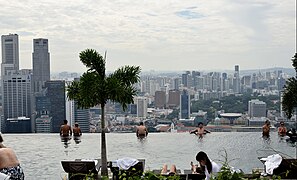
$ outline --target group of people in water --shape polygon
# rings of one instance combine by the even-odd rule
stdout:
[[[68,147],[68,142],[71,138],[73,133],[74,142],[75,140],[76,144],[80,143],[80,138],[82,134],[81,128],[80,128],[78,123],[77,122],[75,123],[73,128],[72,129],[70,125],[68,125],[68,121],[66,120],[64,120],[63,123],[60,128],[60,136],[63,143],[64,141],[65,147]]]

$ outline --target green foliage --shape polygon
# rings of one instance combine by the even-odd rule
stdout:
[[[223,164],[221,168],[220,172],[217,173],[216,177],[212,177],[213,180],[239,180],[243,179],[243,173],[232,172],[231,167],[229,164],[230,160],[228,160],[228,155],[225,149],[223,150],[224,154],[225,155],[222,155],[224,159]]]
[[[133,103],[133,99],[137,92],[136,87],[133,85],[138,82],[140,79],[139,75],[140,71],[140,66],[125,66],[118,69],[113,73],[112,73],[107,76],[105,71],[106,71],[105,63],[106,59],[106,52],[104,58],[95,50],[91,49],[87,49],[79,54],[80,60],[88,69],[80,78],[78,81],[73,81],[67,88],[67,97],[71,100],[75,100],[79,108],[88,108],[93,107],[97,105],[101,105],[101,159],[102,161],[101,172],[104,176],[108,175],[107,166],[106,144],[105,131],[105,124],[104,113],[105,105],[108,101],[119,102],[125,111],[128,104]]]
[[[180,180],[180,177],[177,175],[171,176],[167,176],[156,174],[150,171],[147,171],[143,173],[139,172],[136,172],[135,169],[131,171],[120,171],[119,175],[119,179],[122,180]]]
[[[296,77],[289,78],[286,83],[284,90],[283,97],[282,106],[283,104],[283,109],[285,112],[288,118],[290,119],[295,111],[294,108],[297,108],[297,75],[296,73]],[[294,57],[292,59],[293,64],[292,64],[295,69],[295,70],[297,74],[297,52]]]

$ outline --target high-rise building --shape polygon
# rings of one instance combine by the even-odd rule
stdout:
[[[240,84],[239,69],[239,65],[235,65],[235,70],[233,82],[233,91],[236,93],[240,93],[241,88],[240,90]]]
[[[165,108],[166,106],[166,95],[165,91],[156,91],[155,94],[155,107],[158,108]]]
[[[12,70],[19,70],[19,50],[18,35],[16,34],[11,34],[7,35],[3,35],[1,36],[2,50],[2,55],[1,72],[1,76],[6,75],[7,71]]]
[[[265,117],[267,116],[266,109],[266,103],[257,99],[253,99],[248,102],[248,113],[249,117]]]
[[[5,132],[16,133],[20,132],[21,133],[31,133],[34,129],[34,123],[35,122],[31,121],[32,117],[32,98],[33,100],[32,91],[32,83],[31,78],[32,74],[31,70],[25,69],[21,70],[11,70],[6,72],[6,75],[3,75],[2,78],[3,108]]]
[[[137,106],[137,117],[140,117],[145,118],[147,115],[147,98],[145,97],[136,97],[134,100],[134,102]]]
[[[86,133],[90,132],[90,109],[88,109],[82,108],[84,109],[78,108],[78,107],[76,103],[74,103],[74,122],[78,123],[80,128],[83,133]]]
[[[189,119],[190,117],[190,96],[187,90],[183,90],[180,96],[180,119]]]
[[[66,118],[65,91],[65,81],[61,80],[57,80],[53,81],[47,81],[45,82],[46,96],[49,102],[49,106],[47,109],[49,112],[49,116],[52,117],[52,123],[51,132],[57,133],[58,132],[59,132],[61,124],[63,124],[63,122]]]
[[[44,39],[41,38],[37,39],[33,39],[33,51],[32,55],[33,73],[33,78],[34,88],[34,92],[38,92],[41,91],[42,87],[42,85],[43,87],[45,82],[50,80],[50,55],[48,49],[48,39]]]
[[[167,104],[169,108],[175,108],[179,106],[180,104],[180,91],[178,90],[170,90],[168,94],[169,98],[168,96],[168,104]]]

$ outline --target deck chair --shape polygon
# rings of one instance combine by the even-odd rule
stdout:
[[[188,175],[187,176],[187,179],[190,180],[204,180],[206,178],[205,174],[192,174],[192,170],[184,170],[184,174]]]
[[[68,175],[69,180],[80,180],[87,176],[92,176],[92,178],[97,179],[98,179],[98,173],[101,166],[101,159],[91,160],[75,159],[77,160],[71,161],[61,161],[62,166],[65,172],[69,174]]]
[[[145,164],[145,159],[137,159],[139,162],[133,166],[131,167],[127,170],[120,170],[119,167],[117,167],[114,161],[108,161],[108,166],[110,169],[112,173],[112,179],[115,180],[120,180],[120,174],[126,173],[126,177],[135,176],[142,176],[143,172],[144,172]]]

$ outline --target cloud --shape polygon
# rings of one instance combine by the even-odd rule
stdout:
[[[112,1],[108,0],[96,1],[89,0],[79,1],[59,1],[45,0],[41,1],[27,0],[12,3],[8,1],[0,0],[0,20],[1,34],[16,33],[20,34],[20,41],[21,59],[27,60],[21,64],[27,68],[31,66],[30,62],[32,50],[32,38],[49,38],[52,68],[53,71],[81,71],[82,66],[78,59],[78,52],[87,48],[93,48],[101,52],[107,50],[112,63],[108,63],[108,68],[112,70],[122,64],[139,64],[145,69],[182,69],[203,67],[208,68],[213,68],[214,64],[223,68],[232,68],[235,64],[244,64],[248,68],[257,67],[261,63],[271,64],[268,60],[272,60],[276,66],[283,66],[291,67],[290,60],[285,63],[281,61],[293,55],[295,44],[295,8],[293,0],[282,1],[274,0],[228,1],[198,1],[194,0],[184,1],[162,1],[156,0],[144,1],[118,0]]]
[[[181,10],[183,11],[179,11],[175,13],[176,15],[182,18],[189,19],[196,19],[204,17],[203,15],[193,11],[187,10]]]

